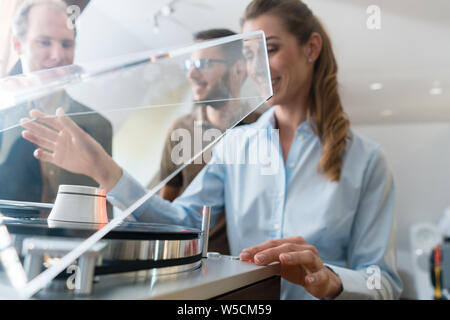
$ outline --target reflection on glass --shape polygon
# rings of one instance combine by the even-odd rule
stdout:
[[[158,260],[170,261],[185,258],[191,268],[196,262],[201,250],[199,229],[183,228],[172,229],[149,220],[145,222],[134,221],[132,213],[175,177],[189,163],[205,164],[210,160],[210,147],[232,128],[263,104],[271,95],[271,86],[263,32],[201,42],[188,47],[168,51],[149,52],[81,66],[67,66],[8,78],[0,79],[0,179],[9,182],[0,184],[0,211],[5,215],[1,220],[13,237],[13,242],[22,264],[27,261],[23,244],[52,248],[53,252],[40,251],[32,278],[20,291],[25,298],[34,295],[52,298],[51,286],[59,280],[62,285],[55,295],[68,294],[65,272],[69,266],[78,266],[83,273],[81,283],[92,281],[86,274],[93,276],[125,272],[129,266],[134,271],[160,268]],[[150,189],[142,194],[122,195],[136,200],[130,205],[120,199],[108,197],[109,192],[119,184],[123,175],[132,176],[139,184]],[[109,203],[107,216],[109,223],[93,223],[86,218],[87,207],[84,202],[94,196],[106,197]],[[65,214],[54,216],[57,198],[71,199],[67,208],[59,210]],[[157,236],[178,241],[172,248],[162,248]],[[133,252],[123,259],[105,259],[118,256],[112,248]],[[197,115],[183,118],[183,126],[177,125],[177,119],[186,114]],[[67,240],[64,249],[57,246],[61,237]],[[244,58],[245,50],[252,50],[252,60]],[[161,168],[160,163],[165,156],[168,164]],[[72,212],[76,220],[68,219],[68,211]],[[94,247],[100,240],[105,247]],[[51,211],[53,216],[52,220],[47,220]],[[86,259],[93,254],[97,259]],[[181,266],[168,266],[179,270]],[[171,152],[164,152],[169,145]],[[84,189],[72,186],[92,187]]]

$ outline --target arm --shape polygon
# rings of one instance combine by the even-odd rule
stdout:
[[[145,222],[182,225],[200,228],[202,219],[201,212],[204,206],[211,206],[211,225],[215,224],[219,215],[223,211],[224,205],[224,166],[214,159],[218,159],[214,155],[211,161],[195,178],[181,196],[176,199],[172,203],[156,195],[152,195],[148,194],[146,189],[142,186],[125,171],[115,187],[107,194],[109,200],[115,205],[121,208],[127,208],[140,199],[145,196],[149,198],[137,209],[133,213],[133,220]]]

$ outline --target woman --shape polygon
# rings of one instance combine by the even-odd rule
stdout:
[[[395,265],[393,195],[392,177],[383,156],[377,145],[358,136],[349,127],[349,123],[343,111],[337,89],[337,68],[330,40],[320,23],[305,4],[297,0],[253,0],[247,8],[242,23],[242,32],[265,31],[274,95],[268,102],[274,106],[254,124],[248,126],[247,135],[229,133],[216,147],[211,161],[178,199],[171,204],[154,195],[132,215],[136,220],[199,226],[201,220],[200,211],[204,204],[212,206],[212,222],[216,219],[219,212],[226,208],[229,241],[232,254],[260,265],[280,261],[283,279],[281,299],[338,298],[399,298],[402,287]],[[126,208],[147,192],[104,153],[93,140],[74,126],[67,117],[59,117],[58,123],[48,118],[49,124],[68,137],[68,149],[90,150],[88,159],[72,164],[71,170],[90,175],[106,189],[110,198]],[[262,174],[254,164],[234,164],[227,161],[229,146],[234,145],[233,154],[242,155],[261,137],[257,132],[273,132],[279,131],[277,139],[279,163],[277,174]],[[56,151],[53,155],[37,150],[36,157],[58,164],[58,148],[42,145],[29,126],[29,131],[23,133],[26,139]],[[252,73],[256,48],[246,47],[244,52],[250,74],[257,80],[258,75]],[[41,116],[39,112],[33,110],[32,117]],[[103,163],[102,168],[95,168],[95,163]],[[69,145],[76,140],[84,141],[75,145]]]

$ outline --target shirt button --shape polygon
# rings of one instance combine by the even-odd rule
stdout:
[[[304,137],[301,133],[298,137],[298,140],[303,140],[304,138]]]
[[[54,170],[50,170],[49,173],[49,174],[53,176],[55,174]]]
[[[274,226],[275,230],[279,230],[280,229],[280,225],[279,224],[275,224]]]
[[[295,167],[295,163],[291,162],[289,165],[289,166],[291,169]]]

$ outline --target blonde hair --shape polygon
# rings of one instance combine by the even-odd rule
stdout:
[[[241,22],[242,26],[245,21],[253,19],[265,14],[270,14],[279,18],[288,32],[296,36],[299,45],[304,45],[310,38],[314,31],[322,37],[322,49],[318,58],[315,62],[311,89],[309,97],[309,107],[307,111],[307,119],[322,145],[322,155],[318,165],[318,171],[322,173],[331,181],[339,181],[343,162],[343,156],[349,135],[350,123],[348,117],[344,111],[338,91],[337,76],[338,69],[330,38],[321,23],[304,3],[298,0],[253,0],[247,7]],[[314,117],[314,126],[310,123]]]

